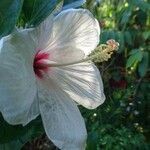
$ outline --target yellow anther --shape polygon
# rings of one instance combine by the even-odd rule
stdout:
[[[90,59],[95,62],[100,62],[107,61],[110,57],[111,59],[111,55],[115,52],[114,51],[118,50],[119,46],[119,43],[112,39],[109,40],[105,43],[107,44],[102,44],[95,49],[89,56]]]

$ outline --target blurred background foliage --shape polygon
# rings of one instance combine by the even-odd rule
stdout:
[[[87,150],[98,150],[102,149],[107,150],[146,150],[150,149],[150,102],[150,79],[149,73],[150,37],[150,1],[142,0],[106,0],[87,0],[85,7],[89,9],[95,16],[99,21],[101,28],[101,36],[100,43],[105,43],[109,39],[114,39],[120,43],[120,47],[117,53],[107,62],[102,63],[97,65],[99,68],[103,77],[105,92],[107,98],[104,104],[97,109],[92,111],[88,111],[84,109],[82,109],[85,117],[89,135],[88,144]]]
[[[83,116],[84,116],[88,132],[87,150],[150,150],[150,94],[149,74],[150,42],[150,0],[88,0],[82,7],[90,10],[98,20],[101,27],[101,31],[100,44],[105,42],[109,39],[114,39],[120,43],[119,49],[108,62],[96,64],[100,70],[103,79],[106,97],[106,100],[104,104],[95,110],[88,110],[80,107]],[[82,0],[65,0],[64,5],[62,0],[23,0],[8,0],[4,1],[0,1],[0,38],[5,35],[9,34],[13,29],[15,25],[22,28],[36,26],[42,21],[51,13],[56,10],[63,5],[66,8],[74,6],[77,7],[82,4]],[[31,145],[37,150],[37,147],[33,144],[37,143],[34,139],[40,136],[44,133],[40,117],[35,120],[23,128],[22,126],[10,126],[0,116],[0,150],[11,150],[13,146],[16,150],[20,150],[23,145],[27,142],[29,143],[22,150],[29,150]],[[6,14],[6,8],[8,9]]]

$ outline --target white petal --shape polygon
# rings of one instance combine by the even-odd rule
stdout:
[[[61,13],[54,18],[53,28],[52,31],[51,36],[46,44],[46,48],[42,51],[47,52],[49,52],[51,57],[52,62],[53,61],[59,62],[61,63],[66,61],[68,62],[82,59],[85,55],[88,55],[91,51],[95,49],[99,42],[100,28],[97,21],[89,11],[84,9],[71,9],[63,11]],[[75,52],[77,54],[74,56]]]
[[[99,71],[95,65],[91,63],[79,63],[81,64],[72,65],[65,67],[55,68],[51,68],[49,75],[50,77],[61,85],[63,90],[68,93],[73,100],[87,108],[92,109],[96,108],[97,107],[103,103],[105,99],[105,97],[103,89],[103,85],[101,77]]]
[[[93,49],[94,50],[99,42],[99,26],[97,26],[97,23],[95,19],[91,13],[87,10],[83,9],[71,9],[69,10],[63,11],[57,16],[56,17],[54,21],[54,29],[53,27],[54,33],[54,41],[53,41],[51,46],[54,46],[55,44],[58,46],[66,46],[71,47],[75,49],[79,49],[83,51],[86,55],[90,53]]]
[[[22,30],[24,31],[17,32],[12,35],[6,37],[1,40],[0,53],[0,111],[2,114],[5,120],[11,124],[25,124],[36,117],[38,115],[38,111],[37,107],[33,107],[32,104],[36,98],[36,91],[37,93],[35,77],[33,70],[33,64],[34,50],[35,46],[30,37],[27,33],[31,30]],[[29,112],[33,112],[31,113],[29,115]]]
[[[56,146],[63,150],[84,150],[87,136],[84,121],[76,105],[71,99],[68,94],[67,94],[61,90],[57,84],[57,83],[52,82],[52,80],[47,80],[46,83],[49,82],[48,85],[50,85],[48,89],[49,90],[43,90],[39,92],[40,108],[40,110],[44,126],[46,133],[48,136]]]
[[[51,15],[47,17],[46,20],[43,21],[38,27],[33,30],[34,31],[30,33],[31,36],[34,41],[35,41],[36,45],[36,49],[37,51],[45,49],[47,46],[50,39],[51,42],[52,34],[53,21],[54,17],[55,16]]]
[[[85,56],[85,54],[83,53],[84,52],[78,49],[74,49],[73,47],[67,47],[63,46],[65,47],[59,47],[57,50],[55,47],[55,50],[51,52],[50,53],[50,60],[56,62],[60,64],[70,63],[82,60]]]
[[[29,106],[27,111],[26,109],[26,111],[23,115],[22,117],[24,118],[22,122],[23,127],[24,126],[27,125],[30,121],[34,120],[37,116],[39,116],[40,113],[39,108],[39,102],[37,96],[36,96],[34,100],[30,105],[30,108]]]
[[[42,52],[46,52],[50,53],[50,60],[55,62],[62,63],[68,63],[81,60],[81,59],[85,57],[85,56],[84,52],[78,49],[74,49],[74,48],[70,46],[71,47],[65,46],[57,46],[54,48],[52,48],[48,49],[48,52],[46,49],[49,45],[54,40],[53,37],[53,22],[54,16],[52,15],[50,15],[46,20],[41,23],[39,27],[34,30],[30,33],[32,38],[35,42],[37,46],[36,47],[36,51],[42,50],[40,51]]]
[[[61,2],[60,0],[59,4],[57,4],[56,8],[52,11],[50,15],[42,22],[41,23],[40,25],[33,30],[34,31],[30,33],[30,34],[35,42],[36,44],[37,51],[38,50],[42,50],[46,48],[51,40],[53,34],[52,33],[53,24],[54,20],[54,16],[60,12],[62,8],[63,4],[62,0]]]

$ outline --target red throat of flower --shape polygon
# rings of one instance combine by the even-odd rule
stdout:
[[[47,66],[46,65],[45,60],[49,59],[49,54],[45,52],[42,53],[40,50],[35,56],[33,65],[34,71],[36,76],[41,79],[42,77],[43,79],[43,73],[46,73],[48,71],[49,67]]]

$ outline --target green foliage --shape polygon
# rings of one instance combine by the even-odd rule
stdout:
[[[10,33],[13,29],[19,16],[19,14],[21,10],[23,2],[23,0],[1,0],[0,3],[0,38]]]
[[[133,49],[130,53],[130,56],[127,60],[126,67],[128,68],[134,66],[135,63],[141,62],[141,61],[143,57],[143,52],[141,50],[137,49]]]
[[[38,118],[30,123],[26,126],[24,127],[20,125],[14,126],[10,125],[3,120],[2,116],[0,116],[0,130],[1,128],[0,137],[0,150],[10,150],[12,146],[15,147],[15,150],[20,150],[23,145],[27,142],[34,139],[34,138],[39,136],[44,133],[44,130],[42,125],[41,118]]]
[[[24,22],[27,23],[28,26],[35,26],[37,25],[42,21],[49,15],[53,12],[54,8],[55,10],[56,8],[59,4],[63,2],[62,0],[43,0],[45,1],[41,0],[24,0],[23,8],[23,12],[22,12],[24,16]]]
[[[138,67],[138,71],[140,76],[143,77],[145,76],[149,66],[148,67],[149,63],[149,53],[147,52],[145,52],[144,51],[142,60]]]
[[[12,147],[16,149],[14,150],[20,150],[22,146],[22,142],[19,141],[21,140],[13,140],[15,141],[12,140],[11,142],[3,144],[0,144],[0,149],[3,150],[8,150],[12,149]]]
[[[55,11],[57,11],[55,13],[59,12],[61,10],[62,6],[68,5],[67,6],[66,8],[69,8],[69,4],[71,4],[71,7],[78,7],[84,2],[81,0],[1,0],[0,3],[0,39],[4,36],[9,34],[14,28],[16,24],[19,27],[34,27],[41,23],[46,17]],[[63,4],[64,1],[64,5]]]
[[[122,1],[118,0],[110,0],[97,2],[94,0],[92,1],[88,0],[86,6],[95,16],[98,20],[100,24],[101,28],[101,36],[100,43],[104,43],[110,39],[114,39],[119,42],[120,46],[119,50],[109,62],[106,62],[96,65],[100,68],[104,83],[105,92],[106,100],[103,105],[96,109],[97,110],[88,111],[82,108],[82,112],[85,118],[88,131],[88,143],[87,150],[113,150],[146,150],[150,149],[150,137],[149,120],[150,114],[148,110],[150,109],[149,94],[150,87],[149,82],[149,56],[150,26],[150,5],[148,1],[144,0],[126,0]]]
[[[91,110],[87,111],[86,109],[81,109],[86,119],[86,123],[88,131],[88,143],[87,150],[102,150],[100,149],[109,150],[113,149],[118,150],[133,150],[131,149],[148,150],[150,147],[150,145],[147,143],[149,139],[148,133],[149,133],[148,121],[150,115],[148,111],[149,105],[148,98],[150,95],[146,93],[150,90],[149,84],[145,81],[141,81],[130,84],[130,79],[133,83],[134,78],[130,78],[128,82],[128,88],[119,88],[113,87],[115,88],[104,87],[108,90],[104,93],[109,96],[104,104],[99,108],[95,110]],[[146,91],[142,93],[136,91],[138,87],[138,91]],[[109,86],[107,82],[104,84]],[[138,86],[140,82],[141,86]]]
[[[137,149],[148,150],[148,146],[143,143],[144,139],[144,136],[141,134],[135,132],[135,133],[124,127],[119,128],[115,129],[113,129],[111,125],[105,125],[105,127],[99,128],[98,134],[97,132],[91,132],[96,134],[92,136],[98,137],[93,141],[96,143],[91,143],[91,139],[89,140],[87,150],[98,150],[103,149],[108,150],[112,149],[112,148],[116,150],[133,149]],[[96,144],[99,143],[99,145]]]
[[[24,0],[2,0],[0,2],[0,38],[10,33],[14,28],[17,21],[17,26],[22,27],[26,27],[24,26],[31,27],[36,26],[41,22],[56,9],[57,6],[61,7],[63,3],[63,0]],[[18,19],[19,17],[19,21]]]
[[[150,32],[149,28],[150,24],[150,5],[147,0],[127,0],[123,1],[115,0],[101,1],[95,5],[95,1],[93,0],[93,4],[92,1],[88,1],[87,6],[95,15],[98,19],[100,23],[102,29],[101,38],[101,43],[105,43],[110,38],[114,39],[120,43],[120,47],[118,53],[123,55],[125,58],[124,60],[128,69],[133,73],[138,73],[139,76],[144,76],[148,70],[149,66],[149,50]],[[132,54],[131,53],[132,51],[136,51],[136,53]],[[144,68],[143,70],[143,66],[145,66]]]

